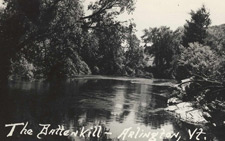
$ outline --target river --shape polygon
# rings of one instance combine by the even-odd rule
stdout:
[[[84,127],[86,129],[99,125],[104,125],[107,129],[108,133],[107,137],[111,140],[122,141],[123,139],[127,141],[146,141],[150,139],[158,141],[177,140],[189,140],[190,136],[189,131],[200,128],[183,123],[163,110],[167,105],[167,99],[171,91],[170,86],[176,82],[172,80],[154,79],[147,79],[120,77],[90,76],[85,76],[81,77],[73,78],[63,81],[53,82],[33,81],[35,82],[15,81],[10,81],[7,96],[2,103],[3,119],[3,124],[16,123],[21,123],[28,124],[26,128],[32,129],[33,133],[32,136],[20,133],[23,126],[19,126],[14,130],[13,135],[7,138],[8,140],[17,141],[33,141],[38,140],[37,135],[44,128],[38,124],[49,124],[51,125],[48,130],[58,128],[58,124],[71,132],[79,130]],[[80,141],[89,140],[82,137],[72,135],[68,136],[60,136],[55,133],[46,135],[42,134],[40,138],[45,141]],[[201,138],[207,140],[218,139],[214,137],[210,138],[212,133],[207,133]],[[5,137],[8,134],[11,128],[5,127],[3,132]],[[150,136],[142,136],[146,133],[150,133]],[[172,139],[170,135],[177,134]],[[196,135],[195,135],[192,140],[196,140]],[[101,140],[95,138],[91,140]]]

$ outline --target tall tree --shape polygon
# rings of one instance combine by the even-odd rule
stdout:
[[[126,40],[127,41],[126,46],[126,50],[125,54],[126,56],[126,60],[125,64],[126,66],[126,70],[129,75],[133,73],[133,75],[135,75],[134,73],[138,71],[142,71],[146,64],[143,63],[145,63],[144,58],[144,50],[143,46],[140,45],[140,41],[135,34],[135,27],[136,25],[132,23],[131,22],[128,28]]]
[[[0,50],[0,83],[0,87],[5,86],[10,72],[10,59],[14,57],[16,52],[20,50],[21,48],[21,40],[29,25],[24,15],[25,15],[18,6],[19,6],[19,2],[17,1],[11,1],[9,0],[6,8],[1,12],[0,19],[0,45],[1,43]]]
[[[109,75],[116,74],[121,74],[121,72],[123,64],[123,52],[122,43],[124,42],[125,38],[124,32],[125,28],[124,26],[116,21],[115,21],[110,18],[111,16],[112,15],[108,14],[100,18],[101,20],[98,21],[94,33],[98,39],[98,46],[99,44],[98,51],[98,61],[97,59],[99,69],[101,70],[101,73],[106,74],[111,74]]]
[[[163,75],[168,75],[164,72],[171,67],[171,64],[174,56],[176,52],[178,47],[178,42],[174,39],[177,38],[177,34],[175,33],[167,27],[163,27],[165,26],[158,28],[151,28],[148,30],[146,29],[142,38],[145,44],[145,49],[147,53],[153,57],[154,57],[154,59],[153,63],[156,70],[155,69],[156,74],[154,75],[163,77]]]
[[[189,43],[197,42],[201,44],[203,44],[205,43],[204,40],[206,38],[207,34],[206,30],[211,23],[210,17],[209,19],[210,14],[207,10],[204,5],[201,8],[196,11],[196,12],[192,10],[190,14],[191,16],[191,20],[187,20],[187,24],[183,27],[185,28],[184,33],[183,40],[183,44],[185,47],[188,46]]]
[[[88,32],[89,36],[93,42],[90,45],[88,40],[85,45],[82,49],[82,54],[83,58],[88,61],[88,64],[90,64],[91,68],[98,68],[102,74],[121,74],[124,66],[124,51],[121,44],[125,41],[125,36],[126,28],[122,22],[116,20],[117,16],[125,11],[132,12],[134,9],[134,0],[102,0],[89,4],[88,9],[92,11],[92,14],[82,17],[81,20],[85,21],[83,26],[83,30]],[[97,45],[99,47],[94,47],[93,45]],[[88,52],[84,50],[85,47],[88,51]],[[87,56],[87,54],[91,55],[92,57]],[[93,51],[92,53],[89,51]]]

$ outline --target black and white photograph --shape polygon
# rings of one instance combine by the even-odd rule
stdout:
[[[225,141],[225,1],[221,0],[0,0],[0,141]]]

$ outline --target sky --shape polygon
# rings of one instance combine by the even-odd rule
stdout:
[[[195,10],[194,11],[198,9],[204,4],[209,11],[210,13],[210,17],[212,21],[212,25],[216,25],[225,24],[225,0],[136,0],[136,8],[132,15],[122,14],[118,19],[122,21],[130,19],[133,19],[133,22],[136,23],[137,34],[139,38],[143,35],[143,30],[150,27],[154,27],[167,26],[171,28],[172,30],[176,30],[178,27],[183,26],[186,22],[186,20],[190,19],[190,14],[191,10]],[[87,3],[94,0],[85,0],[85,3]]]
[[[186,20],[190,19],[190,15],[189,14],[191,10],[196,10],[202,6],[204,4],[206,7],[210,12],[210,17],[212,21],[212,25],[217,25],[224,24],[225,22],[225,0],[136,0],[136,8],[132,15],[122,14],[118,19],[122,21],[130,19],[133,19],[133,22],[136,23],[137,34],[139,37],[143,34],[143,30],[150,27],[154,27],[167,26],[174,30],[179,27],[182,26],[186,23]],[[86,4],[93,0],[83,0]],[[2,3],[2,0],[0,0],[0,3]]]
[[[150,27],[154,27],[167,26],[174,30],[181,26],[183,26],[186,22],[186,20],[190,19],[190,14],[189,14],[191,10],[196,10],[202,6],[204,4],[209,11],[210,13],[210,17],[212,21],[212,25],[217,25],[224,24],[225,22],[225,0],[137,0],[136,7],[136,8],[133,14],[128,16],[124,14],[119,18],[124,19],[125,19],[129,17],[133,18],[135,23],[136,23],[136,27],[138,31],[137,33],[139,36],[143,35],[143,29],[149,28]]]

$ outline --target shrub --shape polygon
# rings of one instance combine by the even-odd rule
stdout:
[[[189,75],[201,76],[210,79],[222,81],[221,74],[221,69],[223,61],[224,60],[222,56],[217,55],[217,53],[211,50],[212,49],[208,46],[205,46],[198,43],[191,43],[190,42],[189,47],[185,48],[186,47],[181,47],[181,53],[178,60],[178,64],[177,68],[183,67],[184,68],[189,72]],[[177,70],[176,74],[182,74],[182,72],[178,72],[181,70]],[[184,71],[184,69],[180,69],[183,71]],[[179,75],[176,76],[179,77]]]
[[[10,79],[14,79],[14,80],[18,79],[25,80],[30,80],[34,79],[34,76],[35,68],[32,63],[29,63],[27,59],[23,56],[21,56],[17,59],[19,60],[13,61],[11,59],[11,74]]]

